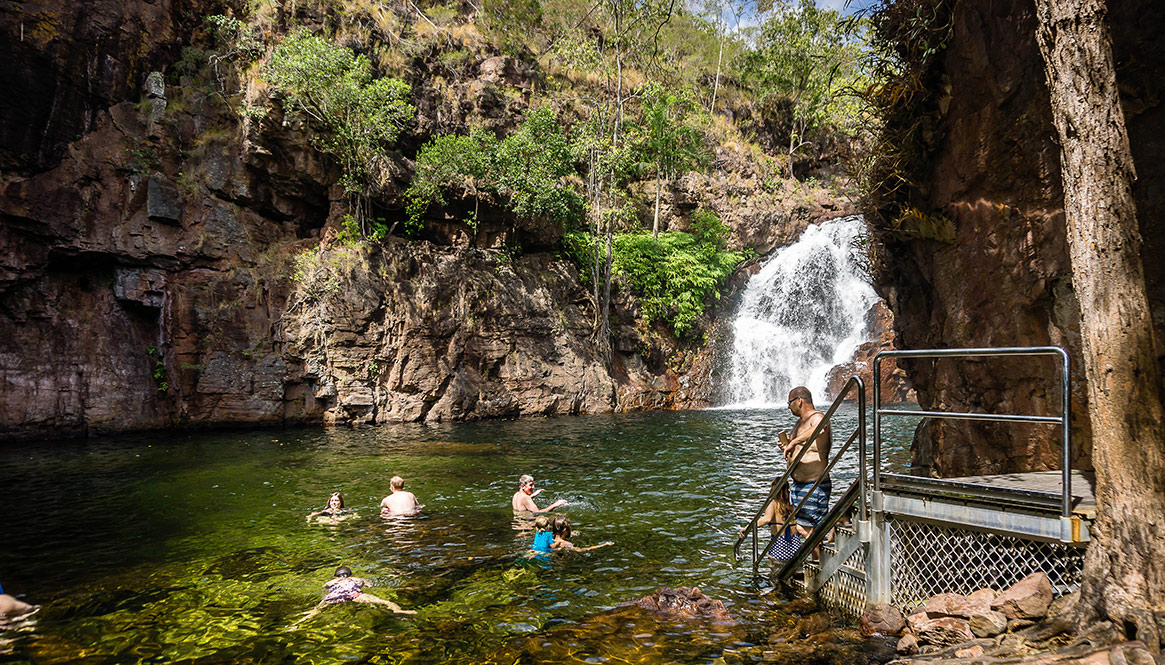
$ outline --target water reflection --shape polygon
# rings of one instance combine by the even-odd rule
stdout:
[[[0,549],[0,573],[5,589],[46,605],[33,632],[16,635],[13,658],[46,662],[115,663],[203,659],[207,662],[327,662],[381,658],[382,662],[479,662],[521,652],[570,663],[584,656],[650,662],[706,662],[737,641],[714,630],[644,617],[631,622],[643,629],[609,631],[609,616],[621,604],[665,587],[694,586],[723,601],[749,639],[751,633],[780,623],[781,610],[753,590],[746,568],[730,560],[733,537],[784,465],[772,436],[793,423],[785,409],[636,414],[468,424],[137,436],[94,441],[7,445],[0,453],[0,485],[22,488],[23,503],[5,511],[5,546]],[[521,564],[534,535],[516,528],[509,501],[523,472],[535,475],[546,490],[539,501],[566,498],[577,541],[587,545],[614,539],[614,547],[554,557],[549,566]],[[375,585],[374,594],[420,612],[405,618],[367,606],[332,608],[302,628],[288,633],[285,628],[319,600],[321,586],[341,564]],[[417,516],[382,520],[377,507],[396,474],[404,476],[426,510]],[[304,516],[336,490],[361,517],[335,525],[305,524]],[[903,468],[909,433],[891,430],[887,465]],[[857,476],[856,451],[834,474],[839,488]],[[836,415],[835,437],[857,421],[850,408]]]

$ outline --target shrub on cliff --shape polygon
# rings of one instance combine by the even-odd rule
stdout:
[[[695,233],[676,231],[661,232],[657,238],[646,232],[615,234],[613,241],[613,273],[621,277],[637,295],[645,318],[650,322],[667,321],[677,336],[684,337],[695,331],[696,323],[712,301],[719,299],[719,289],[731,272],[745,257],[743,253],[723,250],[723,242],[726,230],[714,213],[702,211]],[[566,234],[563,241],[569,253],[582,268],[589,266],[596,242],[594,235],[580,232]]]
[[[567,225],[581,217],[584,203],[567,180],[575,172],[569,143],[559,126],[555,113],[547,106],[528,111],[518,129],[500,141],[486,131],[474,130],[468,135],[447,135],[435,137],[421,148],[416,159],[414,179],[405,195],[410,230],[415,232],[422,227],[424,214],[431,204],[446,204],[445,192],[454,192],[463,197],[475,197],[474,218],[467,221],[471,228],[476,228],[477,203],[483,193],[494,193],[504,198],[509,209],[517,216],[529,219],[538,218]]]
[[[389,148],[396,140],[400,132],[415,117],[415,108],[407,102],[411,87],[399,80],[385,77],[373,78],[371,64],[367,58],[304,30],[300,30],[283,39],[276,47],[264,70],[264,76],[272,88],[282,93],[289,111],[305,115],[322,131],[316,140],[317,148],[338,160],[342,172],[339,182],[350,197],[356,219],[364,226],[369,197],[379,191],[388,179],[387,166],[390,160]]]

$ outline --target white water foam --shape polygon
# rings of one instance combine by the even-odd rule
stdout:
[[[733,343],[726,385],[721,389],[721,402],[728,408],[784,407],[789,389],[802,384],[809,388],[818,403],[825,403],[827,374],[833,366],[849,361],[857,347],[871,338],[868,312],[878,299],[867,277],[854,261],[855,241],[866,231],[862,217],[852,216],[809,227],[796,243],[778,250],[746,284],[737,313],[732,323]]]

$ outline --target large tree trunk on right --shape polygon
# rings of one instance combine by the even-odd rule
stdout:
[[[1038,36],[1050,92],[1054,122],[1060,139],[1065,213],[1070,245],[1074,289],[1080,305],[1082,338],[1094,443],[1093,462],[1096,470],[1098,514],[1087,555],[1078,610],[1084,626],[1110,620],[1115,631],[1130,639],[1141,639],[1160,658],[1165,618],[1165,418],[1141,253],[1141,242],[1132,190],[1135,175],[1123,114],[1119,101],[1104,0],[1036,0],[1039,23]]]

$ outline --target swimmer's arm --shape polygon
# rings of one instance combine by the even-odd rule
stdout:
[[[548,512],[562,506],[566,505],[567,501],[564,499],[559,499],[543,509],[537,509],[533,512],[545,513],[543,512]]]
[[[598,549],[604,547],[609,546],[614,544],[613,541],[606,541],[604,542],[593,546],[585,547],[580,547],[582,548],[571,546],[575,551],[584,552]]]

